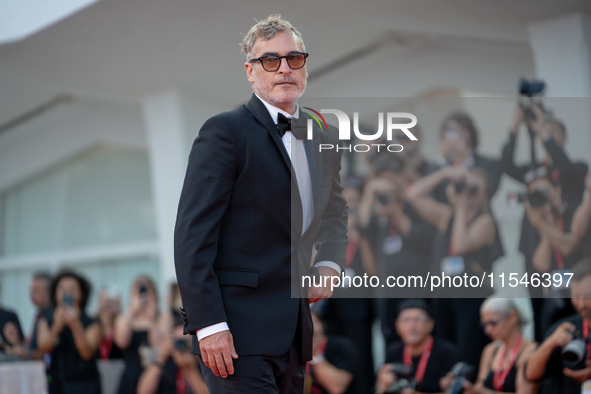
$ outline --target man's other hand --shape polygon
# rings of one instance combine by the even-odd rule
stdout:
[[[201,356],[204,363],[217,376],[221,376],[225,378],[229,375],[234,375],[233,359],[239,358],[234,348],[233,337],[229,330],[225,330],[206,337],[200,340],[199,344],[201,352]]]
[[[320,284],[323,285],[317,287],[313,286],[308,289],[308,299],[310,304],[314,303],[326,298],[330,298],[333,292],[331,286],[333,278],[338,278],[338,272],[331,268],[322,266],[317,268],[320,276]]]
[[[587,360],[586,362],[586,366],[584,369],[578,370],[575,371],[564,367],[563,371],[564,375],[565,375],[570,378],[581,383],[582,383],[590,379],[591,379],[591,360]]]

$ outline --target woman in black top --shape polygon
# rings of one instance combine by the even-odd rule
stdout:
[[[526,394],[537,392],[537,385],[525,379],[523,373],[524,364],[535,349],[536,343],[528,340],[523,336],[522,327],[526,322],[512,300],[508,298],[501,298],[493,296],[488,298],[481,306],[481,321],[486,333],[494,342],[486,346],[481,357],[479,372],[475,386],[467,382],[464,386],[464,394],[489,394],[493,392],[500,392]]]
[[[51,292],[53,306],[39,322],[38,333],[38,347],[41,353],[50,354],[51,360],[47,370],[50,394],[101,394],[100,378],[96,363],[98,345],[101,338],[100,326],[97,321],[86,315],[85,310],[90,293],[90,284],[82,277],[72,272],[63,271],[52,281]]]
[[[115,323],[114,342],[122,351],[125,367],[121,376],[118,394],[135,393],[139,378],[143,370],[141,353],[154,345],[157,341],[156,335],[158,314],[156,289],[152,279],[141,275],[133,283],[128,307],[125,313],[118,316]]]
[[[433,245],[433,260],[432,275],[453,277],[466,275],[480,278],[491,273],[492,262],[504,254],[495,221],[488,208],[488,178],[485,172],[477,167],[467,171],[461,167],[445,167],[419,180],[408,189],[406,195],[407,199],[423,219],[432,224],[437,230]],[[479,325],[479,312],[483,298],[493,293],[486,279],[481,287],[438,288],[434,294],[433,305],[435,312],[435,319],[438,323],[435,335],[453,342],[459,347],[461,360],[476,366],[480,358],[480,353],[488,341]],[[448,182],[445,192],[450,205],[438,201],[429,194],[443,182]]]

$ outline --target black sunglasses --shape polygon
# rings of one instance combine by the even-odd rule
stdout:
[[[282,59],[285,58],[289,67],[294,70],[299,69],[305,66],[306,60],[309,55],[308,53],[298,52],[291,52],[290,54],[283,56],[271,55],[267,55],[256,58],[250,59],[249,62],[252,63],[259,61],[265,71],[272,72],[276,71],[280,68]]]
[[[492,319],[488,321],[480,323],[484,330],[487,326],[491,326],[491,328],[493,328],[497,326],[501,321],[505,320],[508,316],[504,315],[496,319]]]

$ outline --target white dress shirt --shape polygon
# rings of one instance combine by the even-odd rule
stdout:
[[[302,141],[294,137],[291,131],[287,131],[282,138],[282,141],[291,161],[294,170],[302,204],[302,234],[305,232],[311,223],[314,215],[314,211],[312,187],[312,182],[303,139]],[[257,95],[257,96],[266,107],[274,123],[278,124],[278,114],[281,113],[288,118],[299,118],[299,105],[296,104],[296,109],[294,114],[290,114],[280,109],[269,104]],[[197,331],[197,336],[199,340],[222,331],[229,330],[227,322],[222,322],[204,328]],[[316,267],[328,267],[334,269],[340,276],[341,270],[340,265],[331,261],[320,261],[315,264]]]

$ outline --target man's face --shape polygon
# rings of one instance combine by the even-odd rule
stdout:
[[[46,281],[43,279],[33,279],[30,285],[30,297],[31,301],[36,307],[41,308],[48,306],[50,302],[49,295],[49,290]]]
[[[419,343],[426,339],[431,333],[433,329],[433,320],[429,317],[425,311],[419,308],[410,308],[402,311],[399,315],[396,321],[396,329],[401,338],[403,343],[409,345],[414,345]]]
[[[293,70],[289,67],[285,58],[282,58],[280,67],[277,71],[271,72],[265,71],[262,66],[260,60],[253,63],[247,62],[245,64],[248,81],[252,83],[254,92],[266,102],[291,114],[295,108],[295,102],[303,93],[306,87],[307,79],[308,75],[306,66],[297,70]],[[278,33],[271,39],[266,41],[259,39],[255,42],[253,49],[253,58],[258,58],[267,55],[285,56],[292,52],[302,52],[302,48],[298,47],[290,34],[284,33]]]
[[[591,321],[591,275],[587,275],[580,280],[571,282],[571,301],[575,309],[579,315],[586,319]]]

